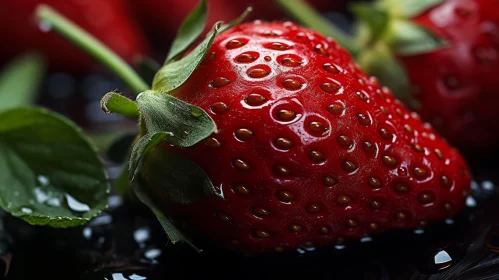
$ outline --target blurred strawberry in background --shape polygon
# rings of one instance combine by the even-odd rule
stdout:
[[[199,2],[199,0],[127,0],[138,17],[139,21],[144,25],[144,30],[151,39],[151,41],[161,47],[169,46],[170,41],[176,33],[183,20],[194,8]],[[226,22],[238,17],[248,6],[253,6],[253,12],[249,15],[248,20],[272,20],[288,18],[285,12],[272,0],[207,0],[208,8],[208,15],[206,31],[210,30],[213,25],[218,21],[222,21]],[[325,12],[332,11],[344,6],[347,0],[306,0],[320,12]]]
[[[95,64],[91,57],[81,51],[59,35],[52,33],[44,33],[37,25],[34,18],[35,7],[40,3],[48,4],[95,36],[128,62],[132,62],[135,56],[148,53],[148,45],[139,27],[135,24],[133,15],[123,0],[2,0],[0,6],[0,36],[3,42],[0,54],[0,64],[4,63],[10,58],[24,52],[34,50],[39,51],[48,59],[50,70],[67,71],[75,73],[85,73],[91,71]]]

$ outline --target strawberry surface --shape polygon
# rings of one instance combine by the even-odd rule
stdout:
[[[496,124],[493,120],[499,117],[498,109],[499,101],[498,87],[499,63],[498,55],[499,45],[499,2],[494,0],[447,0],[413,19],[417,23],[431,30],[448,42],[449,46],[441,49],[412,56],[398,56],[405,68],[414,92],[414,97],[421,103],[418,111],[424,119],[430,121],[438,132],[453,144],[474,153],[478,151],[486,151],[496,147],[499,140],[499,131]]]
[[[212,196],[188,205],[173,204],[158,190],[158,196],[185,220],[190,231],[237,251],[252,253],[293,250],[300,247],[317,247],[382,232],[392,228],[410,228],[424,226],[429,222],[453,216],[462,208],[470,187],[470,176],[466,164],[458,152],[443,141],[429,126],[421,123],[417,114],[409,112],[393,97],[388,88],[382,87],[374,77],[367,76],[356,66],[348,53],[333,40],[288,22],[267,23],[256,21],[233,28],[217,36],[202,64],[185,83],[173,93],[175,97],[202,108],[211,115],[219,131],[195,146],[183,149],[170,147],[165,141],[159,147],[174,151],[198,164],[207,174],[224,198]]]

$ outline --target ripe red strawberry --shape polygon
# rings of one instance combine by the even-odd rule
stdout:
[[[381,87],[375,78],[367,76],[355,65],[349,54],[332,39],[327,39],[315,32],[289,23],[263,23],[258,21],[237,26],[217,36],[203,63],[184,84],[173,92],[174,96],[209,112],[219,131],[200,143],[186,149],[174,148],[162,141],[161,148],[173,151],[199,165],[226,199],[214,196],[186,205],[172,203],[157,189],[158,196],[184,219],[191,231],[237,251],[256,253],[320,246],[377,233],[393,228],[413,228],[454,215],[462,208],[470,187],[470,174],[460,154],[448,145],[428,126],[422,124],[417,115],[408,111],[393,97],[388,88]]]
[[[0,36],[4,43],[0,52],[0,61],[5,61],[14,56],[25,51],[35,50],[43,53],[47,58],[52,69],[57,70],[81,72],[89,71],[95,63],[89,56],[56,34],[43,32],[39,30],[34,14],[36,6],[41,3],[48,4],[92,34],[128,62],[132,62],[135,55],[147,54],[147,44],[133,20],[126,5],[120,0],[89,0],[85,1],[71,0],[25,0],[21,1],[15,0],[4,0],[0,6]]]
[[[407,56],[398,56],[405,69],[414,92],[414,96],[420,103],[418,111],[424,119],[430,121],[441,135],[445,137],[455,145],[474,153],[478,150],[486,151],[498,147],[499,137],[499,131],[494,120],[499,118],[499,96],[498,92],[499,84],[499,21],[499,2],[494,0],[448,0],[413,18],[414,22],[429,29],[449,43],[448,47],[424,53]]]

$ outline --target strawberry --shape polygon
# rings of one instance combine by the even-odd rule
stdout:
[[[343,45],[353,52],[356,60],[366,72],[379,78],[383,84],[390,86],[396,96],[421,115],[424,120],[431,123],[436,131],[469,156],[499,148],[499,133],[493,120],[499,117],[499,95],[496,94],[499,82],[496,78],[499,74],[499,5],[497,0],[440,0],[430,1],[408,0],[378,0],[373,3],[359,3],[352,8],[359,20],[359,31],[354,41],[342,40]],[[310,27],[324,30],[324,26],[316,24],[319,14],[303,17],[298,9],[291,7],[290,12]],[[337,33],[337,28],[331,27],[331,32]]]
[[[128,62],[132,62],[135,56],[147,53],[147,44],[133,20],[126,5],[119,0],[89,0],[85,1],[71,0],[25,0],[21,1],[13,0],[4,0],[0,6],[0,35],[4,42],[0,55],[0,60],[5,61],[21,52],[34,50],[42,52],[47,58],[53,70],[73,71],[78,73],[90,71],[94,63],[90,57],[56,34],[42,32],[37,25],[34,14],[35,8],[38,4],[43,3],[50,5],[95,36]]]
[[[448,43],[448,47],[406,56],[402,55],[398,57],[406,72],[410,84],[413,89],[414,97],[420,104],[416,108],[423,118],[432,123],[437,131],[455,145],[469,151],[485,151],[498,147],[499,135],[494,119],[499,118],[499,95],[497,95],[499,70],[499,2],[492,0],[447,0],[412,18],[413,22],[432,31]],[[433,65],[426,67],[422,71],[422,65]]]
[[[349,54],[332,39],[289,22],[268,23],[256,21],[239,25],[217,36],[202,63],[184,83],[171,93],[177,98],[199,107],[211,116],[219,130],[205,140],[187,148],[175,147],[164,141],[150,153],[172,152],[195,163],[204,171],[223,198],[213,195],[189,204],[174,203],[161,190],[161,184],[145,175],[143,184],[154,190],[158,199],[195,235],[212,240],[233,250],[249,253],[278,252],[292,250],[302,247],[317,247],[382,232],[394,228],[414,228],[455,215],[463,206],[470,187],[470,176],[466,163],[458,152],[443,141],[430,126],[421,123],[418,115],[407,110],[391,93],[389,89],[380,85],[376,78],[368,76],[356,66]],[[142,174],[147,174],[154,165],[145,159]],[[171,175],[159,174],[165,180]]]

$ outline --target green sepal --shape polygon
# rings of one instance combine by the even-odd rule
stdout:
[[[214,26],[213,31],[190,53],[186,56],[180,59],[164,65],[156,74],[154,79],[152,89],[159,93],[169,93],[183,84],[193,73],[202,61],[215,38],[221,25],[221,22],[217,22]]]
[[[149,57],[143,56],[141,56],[134,61],[135,68],[136,68],[138,73],[143,80],[150,85],[152,84],[155,74],[160,70],[161,66],[158,62]]]
[[[145,156],[143,165],[139,176],[141,180],[149,186],[153,186],[157,191],[162,193],[168,200],[183,204],[189,204],[201,200],[207,196],[215,195],[223,199],[223,197],[216,189],[210,179],[202,169],[193,162],[163,148],[155,147],[152,151]]]
[[[369,30],[369,35],[368,42],[374,42],[381,38],[386,31],[390,21],[390,17],[387,11],[383,9],[377,5],[373,3],[364,3],[356,3],[350,6],[350,8],[354,14],[358,17]]]
[[[33,53],[29,53],[15,58],[6,65],[0,74],[0,110],[10,109],[16,107],[33,105],[38,94],[38,90],[46,70],[44,58],[38,54]]]
[[[363,52],[361,56],[359,56],[358,61],[359,65],[368,73],[378,78],[382,84],[391,89],[396,97],[413,108],[417,108],[418,104],[416,100],[414,100],[410,93],[410,84],[406,73],[402,65],[384,43],[379,42],[367,51]]]
[[[207,18],[207,7],[206,0],[202,0],[195,8],[186,18],[182,24],[172,44],[166,59],[165,64],[176,58],[182,55],[188,48],[201,34],[205,27]]]
[[[101,109],[107,114],[114,113],[121,115],[127,118],[136,119],[140,116],[138,109],[138,105],[131,100],[123,96],[116,90],[114,90],[104,95],[100,102]]]
[[[153,202],[152,196],[148,195],[142,188],[139,184],[135,184],[133,188],[135,194],[140,201],[151,210],[158,220],[170,241],[174,244],[181,242],[185,242],[188,244],[199,253],[203,251],[195,246],[192,241],[183,234],[169,219],[165,216],[157,205],[157,203]]]
[[[384,8],[390,11],[391,15],[401,18],[411,18],[421,14],[433,7],[440,4],[446,0],[382,0],[381,3]]]
[[[110,188],[103,164],[98,156],[95,148],[76,125],[61,115],[39,108],[20,108],[7,110],[0,113],[0,207],[12,215],[20,218],[34,225],[46,225],[54,227],[71,227],[83,224],[99,214],[107,205]]]
[[[211,32],[208,33],[206,37],[192,52],[178,60],[166,64],[157,72],[153,81],[152,89],[160,93],[170,93],[175,89],[181,86],[188,79],[201,63],[212,44],[217,34],[226,30],[243,21],[246,16],[251,12],[252,8],[247,8],[240,17],[227,24],[222,25],[222,22],[217,22],[214,26]]]
[[[208,137],[208,136],[217,131],[215,123],[207,113],[200,108],[180,100],[168,94],[163,94],[152,91],[146,91],[137,96],[137,102],[145,123],[146,132],[133,147],[130,163],[130,173],[132,180],[139,170],[144,156],[152,148],[164,140],[170,144],[181,147],[188,147],[193,145]]]
[[[398,55],[415,55],[429,52],[449,46],[448,43],[428,29],[413,23],[407,20],[393,20],[390,29],[390,34],[386,41],[390,46],[393,52]]]
[[[218,33],[221,33],[241,23],[249,14],[253,10],[252,7],[247,7],[243,13],[237,18],[229,23],[225,24],[222,25],[219,30]]]

